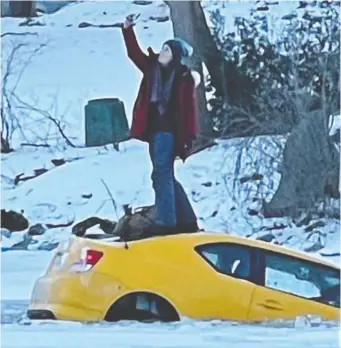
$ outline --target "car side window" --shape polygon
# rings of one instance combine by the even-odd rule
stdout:
[[[269,253],[265,255],[265,285],[266,287],[285,292],[336,307],[340,307],[340,272],[330,267],[307,261],[283,255]]]
[[[215,268],[215,270],[221,273],[239,278],[247,279],[250,275],[250,252],[249,248],[237,244],[217,243],[215,244],[209,244],[200,246],[197,250],[202,257],[210,264]]]

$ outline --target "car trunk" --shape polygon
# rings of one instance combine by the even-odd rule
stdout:
[[[70,272],[77,272],[75,273],[83,272],[91,270],[94,265],[101,259],[104,254],[103,249],[103,243],[97,242],[93,240],[85,238],[72,237],[67,241],[60,244],[49,266],[46,274],[50,275],[59,273]]]

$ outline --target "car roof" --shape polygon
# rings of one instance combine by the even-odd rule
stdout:
[[[234,243],[276,252],[285,255],[295,257],[300,259],[317,263],[333,268],[340,269],[339,265],[333,262],[328,261],[320,257],[301,251],[297,251],[290,248],[265,242],[244,237],[229,235],[225,233],[205,232],[189,233],[165,236],[146,239],[127,243],[147,243],[145,244],[154,243],[167,243],[168,240],[171,244],[178,243],[190,245],[194,248],[194,247],[210,243]]]

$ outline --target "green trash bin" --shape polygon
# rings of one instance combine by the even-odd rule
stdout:
[[[116,144],[127,139],[129,135],[129,128],[123,102],[116,98],[106,98],[102,99],[90,100],[85,107],[85,144],[87,147],[96,146],[100,146],[108,144]]]

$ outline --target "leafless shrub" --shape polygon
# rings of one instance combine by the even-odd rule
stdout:
[[[35,49],[31,50],[28,43],[22,42],[8,41],[5,45],[11,45],[8,55],[2,59],[1,118],[1,152],[7,153],[12,151],[12,140],[15,132],[19,132],[24,144],[35,146],[44,146],[48,147],[50,142],[54,140],[58,140],[61,136],[68,146],[75,147],[71,140],[67,137],[65,130],[66,121],[62,119],[64,115],[58,113],[58,96],[57,92],[51,106],[47,110],[40,108],[37,99],[33,101],[28,101],[23,98],[18,91],[25,72],[29,65],[40,52],[47,47],[47,43],[41,43]],[[3,33],[2,38],[7,35],[11,37],[15,33]],[[26,36],[31,35],[35,35],[35,33],[20,33]],[[34,136],[32,142],[32,134]]]

